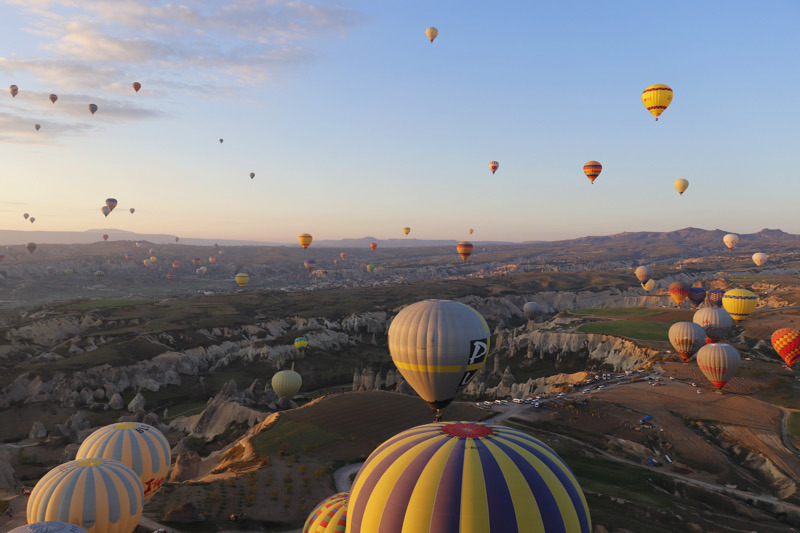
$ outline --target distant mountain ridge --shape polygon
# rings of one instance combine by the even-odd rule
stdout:
[[[667,232],[625,232],[604,236],[590,236],[554,241],[526,241],[522,242],[474,240],[472,244],[518,246],[540,245],[545,247],[554,246],[584,245],[639,246],[646,244],[650,246],[667,245],[695,245],[701,248],[721,248],[723,235],[731,232],[718,229],[710,230],[689,227]],[[89,244],[102,241],[102,234],[109,234],[111,241],[143,241],[154,244],[174,244],[176,235],[140,233],[114,229],[91,229],[83,231],[38,231],[0,230],[0,245],[18,245],[30,242],[56,244]],[[430,239],[402,238],[380,239],[370,236],[358,238],[345,238],[337,240],[314,240],[312,246],[319,247],[357,248],[366,247],[373,242],[377,243],[379,248],[453,246],[458,243],[458,239]],[[756,233],[740,235],[739,248],[762,243],[768,246],[781,245],[800,246],[800,235],[791,234],[778,229],[765,228]],[[287,242],[179,237],[179,244],[202,246],[217,244],[224,246],[295,246],[296,242]]]

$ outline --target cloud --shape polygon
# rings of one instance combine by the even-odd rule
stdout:
[[[224,2],[209,0],[176,4],[138,0],[94,0],[90,2],[76,2],[65,0],[12,0],[28,23],[24,29],[37,38],[40,57],[4,59],[3,70],[27,70],[44,82],[63,69],[82,71],[84,75],[69,82],[71,86],[97,87],[97,83],[110,83],[111,76],[130,76],[132,72],[147,72],[168,79],[180,74],[183,79],[197,77],[199,86],[217,78],[221,85],[235,83],[255,84],[274,76],[277,70],[312,61],[316,57],[319,40],[338,36],[363,23],[363,15],[346,8],[288,0],[232,0]]]

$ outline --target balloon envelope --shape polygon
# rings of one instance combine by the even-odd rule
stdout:
[[[490,161],[488,165],[493,175],[499,168],[499,162],[495,161]]]
[[[662,84],[656,84],[648,87],[642,92],[642,101],[647,110],[657,119],[670,104],[673,98],[673,91],[669,86]]]
[[[728,344],[719,344],[715,343],[704,346],[697,351],[697,362],[700,369],[713,385],[718,389],[722,389],[725,385],[736,373],[741,363],[741,359],[737,350]]]
[[[655,282],[652,278],[645,283],[642,284],[642,288],[646,291],[648,292],[652,290],[655,286]]]
[[[244,287],[249,281],[249,275],[245,273],[238,273],[235,277],[235,281],[240,287]]]
[[[349,496],[349,492],[342,492],[333,495],[325,499],[316,506],[309,515],[302,530],[302,533],[342,533],[345,531],[347,510]]]
[[[757,307],[757,296],[752,292],[748,290],[740,288],[736,288],[728,291],[722,296],[722,304],[724,308],[737,323],[747,317]]]
[[[705,301],[706,295],[706,290],[701,287],[690,287],[687,297],[695,309]]]
[[[756,252],[758,253],[753,254],[752,259],[755,264],[759,267],[760,267],[767,262],[768,258],[767,254],[760,252]]]
[[[731,316],[725,309],[714,307],[708,307],[700,309],[693,314],[693,322],[701,326],[705,330],[707,343],[716,343],[727,337],[733,326],[733,320]]]
[[[346,260],[347,254],[343,252],[341,254],[340,252],[340,257],[342,260]]]
[[[404,227],[403,230],[404,235],[408,235],[410,233],[411,229],[410,227]]]
[[[95,104],[89,104],[88,108],[93,116],[98,109],[98,106]]]
[[[376,242],[371,242],[369,246],[372,251],[375,251],[377,249],[378,245]]]
[[[425,33],[426,33],[427,38],[430,40],[431,44],[438,35],[438,29],[432,26],[427,28]]]
[[[89,533],[85,529],[73,524],[65,522],[46,521],[44,522],[37,522],[20,526],[8,532],[9,533]]]
[[[27,504],[27,522],[52,520],[68,522],[79,525],[91,533],[109,533],[130,532],[134,530],[141,516],[144,498],[142,484],[134,471],[122,462],[111,459],[93,458],[70,461],[57,466],[42,477],[32,491]]]
[[[37,123],[37,124],[34,125],[35,130],[38,131],[40,130],[41,126],[41,125]]]
[[[526,302],[523,307],[523,311],[526,316],[529,320],[533,320],[536,317],[541,313],[541,309],[540,305],[536,302]]]
[[[593,183],[602,171],[602,165],[597,161],[592,160],[584,164],[583,170],[587,177]]]
[[[773,347],[789,368],[800,358],[800,331],[796,328],[782,328],[775,331],[771,337],[771,342]]]
[[[687,297],[690,289],[689,285],[683,282],[672,282],[669,287],[669,293],[678,305]]]
[[[14,97],[17,95],[19,90],[17,85],[12,84],[9,88],[10,94]]]
[[[670,342],[684,363],[688,363],[692,357],[705,343],[706,334],[704,328],[693,322],[677,322],[669,328],[668,337]]]
[[[725,291],[721,289],[712,289],[708,291],[706,298],[708,303],[711,307],[722,308],[722,296],[724,295]]]
[[[108,234],[103,234],[102,237],[104,241],[107,241],[109,237]]]
[[[251,179],[254,179],[255,175],[255,173],[253,172],[249,172],[251,173],[249,175]]]
[[[26,248],[31,254],[36,250],[37,246],[35,243],[31,242],[30,242],[25,245]]]
[[[388,332],[388,345],[392,360],[410,386],[425,400],[432,409],[439,409],[448,405],[459,391],[464,388],[484,365],[489,348],[489,328],[483,317],[470,306],[449,300],[424,300],[407,306],[393,319]]]
[[[727,234],[723,237],[723,241],[730,251],[733,249],[739,241],[739,236],[735,234]]]
[[[684,179],[679,179],[674,182],[674,186],[677,191],[678,191],[681,196],[685,190],[688,188],[689,184],[688,180]]]
[[[114,198],[107,198],[105,201],[105,205],[110,209],[108,210],[113,211],[115,207],[116,207],[118,203],[116,199]]]
[[[315,268],[316,262],[314,259],[306,259],[304,262],[304,266],[306,270],[310,272]]]
[[[472,254],[474,246],[470,242],[466,241],[461,241],[457,246],[457,252],[461,257],[463,261],[466,261],[468,257]]]
[[[303,233],[298,236],[298,240],[301,246],[306,250],[311,243],[313,239],[311,235],[307,233]]]
[[[299,391],[302,385],[302,378],[295,370],[282,370],[273,375],[271,382],[274,392],[280,397],[290,399],[294,397]]]
[[[50,101],[54,104],[57,101],[58,97],[56,94],[50,94],[49,97]]]
[[[641,265],[636,268],[634,272],[637,278],[640,282],[644,284],[652,278],[654,274],[653,269],[649,266],[645,265]]]
[[[108,206],[105,205],[101,207],[101,211],[104,215],[106,217],[110,214],[111,210]]]
[[[97,430],[87,437],[78,449],[76,459],[100,458],[113,459],[123,462],[135,472],[143,485],[145,503],[149,500],[162,485],[169,469],[171,461],[171,448],[165,436],[155,427],[143,423],[123,422],[106,426]]]
[[[359,471],[352,486],[347,515],[347,533],[428,533],[473,532],[478,533],[541,532],[591,533],[592,529],[589,509],[580,485],[569,467],[553,450],[532,436],[510,427],[470,422],[445,422],[418,426],[402,432],[387,440],[369,456]]]
[[[308,342],[307,338],[303,337],[299,337],[294,340],[294,345],[297,350],[302,353],[307,347],[308,346]]]
[[[141,89],[141,84],[138,82],[133,82],[132,86],[136,93],[137,92]]]

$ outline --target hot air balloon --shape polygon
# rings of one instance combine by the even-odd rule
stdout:
[[[97,105],[92,103],[93,104],[89,104],[88,108],[90,111],[93,116],[98,109],[98,107]]]
[[[411,229],[410,227],[404,227],[402,231],[403,231],[404,235],[408,235],[410,233]]]
[[[180,238],[177,236],[174,237],[174,242],[177,243],[179,242]]]
[[[25,219],[27,220],[29,218],[29,214],[27,213],[23,213],[24,220]]]
[[[249,281],[249,275],[245,273],[238,273],[235,277],[235,281],[240,287],[244,287]]]
[[[341,254],[340,252],[340,257],[343,261],[346,260],[347,254],[343,252]]]
[[[273,375],[271,382],[273,390],[280,398],[284,398],[291,399],[298,393],[302,385],[302,378],[295,370],[282,370]]]
[[[178,268],[182,265],[181,264],[179,261],[175,261],[172,263],[172,267],[177,269]]]
[[[301,246],[305,249],[307,249],[311,243],[313,239],[311,235],[307,233],[303,233],[298,236],[298,240]]]
[[[130,208],[129,210],[132,215],[135,211],[135,208]]]
[[[152,263],[149,259],[144,259],[143,262],[144,266],[149,267],[153,264]]]
[[[9,88],[10,94],[14,97],[17,95],[19,90],[17,85],[12,84]]]
[[[88,533],[87,530],[71,523],[52,521],[45,521],[22,525],[7,533]]]
[[[771,342],[773,347],[778,354],[784,361],[789,368],[800,358],[800,330],[786,327],[776,330],[771,337]]]
[[[214,264],[216,262],[217,258],[216,256],[210,256],[208,259],[211,264]]]
[[[669,86],[661,84],[657,84],[647,87],[642,94],[642,102],[647,109],[654,116],[656,121],[663,112],[670,104],[673,98],[673,91]]]
[[[104,241],[107,241],[109,237],[108,234],[103,234],[102,237]]]
[[[372,241],[369,246],[372,251],[375,251],[377,249],[378,245],[377,243],[373,242]]]
[[[593,184],[594,180],[598,177],[602,170],[602,165],[597,161],[589,161],[584,165],[583,170],[587,177]]]
[[[30,223],[34,223],[36,220],[36,218],[31,216],[30,218],[29,216],[29,221]]]
[[[133,256],[130,254],[124,254],[124,256],[123,256],[125,260],[131,260]]]
[[[654,276],[653,269],[649,266],[645,265],[641,265],[635,269],[634,273],[638,280],[643,284],[650,280]]]
[[[722,306],[731,316],[737,323],[747,317],[757,306],[757,298],[755,294],[748,290],[740,288],[728,290],[722,297]]]
[[[202,275],[206,274],[207,270],[207,267],[203,266],[200,267],[196,269],[196,271],[197,274],[202,276]]]
[[[220,145],[221,144],[222,144],[224,140],[221,138],[219,140]]]
[[[110,213],[111,211],[106,205],[102,206],[101,211],[104,215],[106,218]]]
[[[294,340],[294,345],[298,352],[302,354],[306,349],[308,345],[308,341],[307,338],[303,337],[299,337]]]
[[[255,175],[255,173],[254,172],[250,172],[249,177],[250,175],[251,180],[254,179]]]
[[[448,300],[424,300],[407,306],[393,319],[388,332],[388,346],[393,361],[407,382],[428,404],[432,410],[438,410],[448,405],[459,391],[464,388],[484,364],[489,347],[489,331],[487,323],[479,313],[467,305]]]
[[[54,468],[42,477],[31,492],[27,506],[27,521],[32,522],[53,520],[72,523],[85,528],[91,533],[111,533],[130,532],[135,529],[141,516],[144,498],[142,484],[135,472],[127,465],[114,459],[93,458],[69,461]]]
[[[130,422],[122,422],[106,426],[95,431],[86,438],[77,451],[76,460],[94,458],[114,459],[123,462],[135,472],[141,481],[144,491],[144,502],[149,501],[163,483],[171,463],[171,451],[169,443],[165,436],[156,428],[147,424]]]
[[[721,289],[712,289],[707,292],[707,302],[711,307],[720,308],[722,307],[722,296],[724,295],[725,291]]]
[[[756,252],[758,253],[753,254],[752,259],[755,264],[760,268],[761,266],[767,262],[768,258],[767,254],[760,252]]]
[[[741,357],[737,350],[728,344],[718,343],[708,344],[699,349],[697,353],[697,362],[700,369],[713,386],[720,390],[731,380],[736,373],[741,363]]]
[[[366,270],[370,273],[371,273],[375,270],[375,266],[371,264],[367,264],[366,266]]]
[[[349,492],[341,492],[333,495],[325,499],[316,506],[309,515],[302,530],[302,533],[342,533],[345,531],[347,508]]]
[[[523,311],[525,315],[528,320],[533,320],[541,313],[541,309],[540,305],[536,302],[526,302],[523,306]]]
[[[470,242],[466,241],[461,241],[457,246],[457,252],[461,257],[463,261],[466,261],[467,259],[472,253],[474,247]]]
[[[41,125],[37,123],[37,124],[34,125],[35,130],[38,131],[40,130],[41,126]]]
[[[432,26],[427,28],[425,33],[426,33],[427,38],[430,40],[431,44],[438,35],[438,29]]]
[[[706,333],[706,342],[710,344],[719,342],[728,336],[733,326],[733,320],[730,314],[724,309],[713,307],[708,307],[700,309],[693,314],[693,322],[703,327]]]
[[[143,245],[143,241],[136,241],[135,244],[136,247],[141,248]]]
[[[652,290],[655,286],[655,282],[652,278],[645,283],[641,284],[643,289],[648,292]]]
[[[31,254],[36,250],[37,246],[35,243],[31,242],[30,242],[25,245],[26,248]]]
[[[674,282],[670,284],[668,289],[669,293],[676,302],[679,305],[688,295],[690,287],[689,285],[683,282]]]
[[[702,326],[693,322],[676,322],[669,328],[668,337],[670,342],[684,363],[688,363],[692,357],[705,343],[706,333]]]
[[[193,266],[197,267],[201,265],[202,261],[201,258],[197,257],[195,257],[191,259]]]
[[[484,533],[539,532],[590,533],[592,528],[589,508],[580,485],[567,464],[550,448],[529,434],[506,426],[473,422],[444,422],[418,426],[395,435],[378,447],[366,460],[356,476],[351,490],[347,513],[347,533],[388,533],[411,532],[415,533],[468,532]]]
[[[468,234],[471,234],[469,235],[473,234],[473,231],[475,231],[471,228],[468,229]]]
[[[50,101],[54,104],[58,99],[58,96],[55,94],[50,94],[49,97]]]
[[[98,281],[103,279],[105,275],[106,274],[102,271],[98,270],[99,271],[95,271],[94,275],[95,277]]]
[[[701,287],[690,287],[687,297],[695,310],[697,307],[703,303],[706,297],[706,290]]]
[[[157,256],[153,256],[155,255],[151,256],[150,256],[149,260],[153,263],[155,263],[157,260]]]
[[[735,234],[727,234],[723,237],[723,241],[730,251],[734,250],[733,249],[739,241],[739,236]]]
[[[314,269],[316,265],[316,261],[313,259],[306,259],[304,262],[304,267],[308,270],[306,271],[310,272]]]
[[[499,162],[495,161],[490,161],[488,165],[493,174],[498,170],[499,166]]]
[[[138,82],[133,82],[132,86],[135,92],[139,93],[138,92],[141,88],[141,84]]]
[[[224,251],[220,249],[219,251],[218,249],[218,255],[220,256],[224,254]]]
[[[679,179],[674,182],[674,186],[677,191],[678,191],[681,196],[685,190],[688,188],[689,184],[688,180],[684,179]]]

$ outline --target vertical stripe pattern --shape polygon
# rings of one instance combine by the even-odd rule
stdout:
[[[465,422],[444,422],[418,426],[392,437],[371,454],[357,475],[351,493],[346,532],[351,533],[588,533],[592,530],[588,506],[574,474],[556,453],[538,440],[520,431],[502,426]]]
[[[349,493],[343,492],[332,495],[321,502],[312,510],[303,527],[302,533],[345,533]]]
[[[111,459],[82,459],[65,463],[49,471],[35,486],[28,501],[27,518],[29,522],[50,521],[67,522],[78,525],[90,533],[116,533],[133,531],[141,516],[144,500],[142,484],[134,471],[122,462]]]
[[[171,451],[169,443],[165,436],[155,427],[143,423],[124,422],[109,425],[97,430],[84,440],[77,453],[76,459],[102,458],[113,459],[123,462],[138,475],[143,486],[145,501],[149,500],[162,485],[171,463]]]
[[[28,524],[18,527],[8,532],[9,533],[87,533],[86,530],[76,525],[64,522],[48,521]]]

